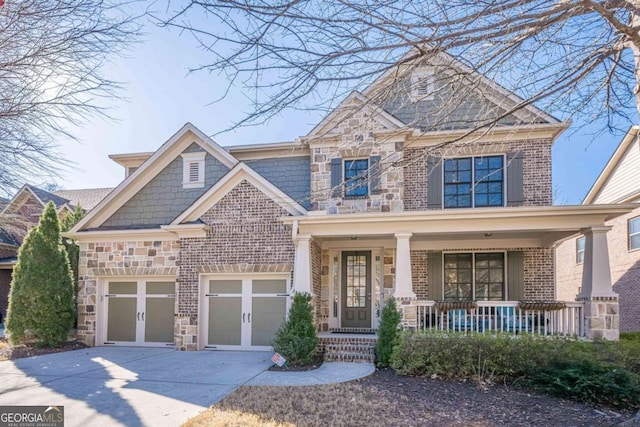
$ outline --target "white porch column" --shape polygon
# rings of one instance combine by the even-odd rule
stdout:
[[[617,297],[618,295],[613,291],[612,287],[608,248],[607,237],[606,233],[612,228],[610,227],[592,227],[583,231],[585,238],[585,247],[583,267],[582,289],[579,298],[608,297]]]
[[[300,293],[307,293],[312,294],[311,265],[310,246],[311,234],[302,234],[295,237],[295,253],[294,268],[293,287],[295,292]]]
[[[619,308],[618,295],[613,291],[612,286],[607,239],[606,234],[612,227],[600,226],[602,227],[592,227],[583,231],[585,238],[585,248],[583,270],[582,289],[578,299],[585,302],[584,311],[586,331],[587,338],[598,339],[619,340]]]
[[[396,241],[396,261],[394,298],[399,299],[414,299],[417,297],[413,291],[412,280],[411,254],[410,249],[410,239],[413,233],[403,232],[401,233],[395,233]]]

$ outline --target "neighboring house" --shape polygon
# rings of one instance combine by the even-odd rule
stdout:
[[[0,228],[0,321],[5,318],[8,305],[8,299],[13,268],[17,260],[17,254],[20,246],[29,229],[36,225],[46,204],[51,201],[55,204],[60,218],[73,211],[78,204],[86,210],[90,209],[112,189],[67,190],[63,191],[49,192],[27,184],[18,191],[11,200],[1,199]]]
[[[422,328],[529,331],[617,339],[617,301],[609,283],[599,279],[609,273],[608,263],[594,261],[606,253],[605,222],[632,210],[627,205],[552,206],[551,153],[554,139],[569,126],[531,105],[510,115],[506,113],[522,100],[477,74],[473,88],[460,87],[462,80],[442,80],[437,65],[412,74],[387,72],[362,93],[353,92],[308,134],[291,142],[223,148],[188,122],[154,152],[109,156],[125,168],[125,180],[67,234],[80,244],[78,337],[88,345],[168,346],[183,350],[222,349],[266,349],[285,316],[292,291],[312,293],[316,323],[326,345],[332,342],[330,332],[371,332],[378,327],[383,302],[393,295],[400,303],[405,328]],[[585,264],[591,269],[579,301],[557,302],[554,269],[554,243],[586,229],[589,242]],[[468,135],[467,126],[502,116],[493,129]],[[398,96],[378,106],[372,100],[381,90]],[[452,103],[451,88],[468,96]],[[419,96],[405,89],[411,82],[418,82]],[[444,142],[456,137],[461,141],[443,146]]]
[[[630,212],[604,223],[610,230],[607,234],[609,251],[608,256],[611,267],[611,277],[614,291],[619,294],[620,310],[620,331],[640,331],[640,204],[640,161],[640,143],[638,139],[639,126],[632,126],[621,142],[583,201],[583,205],[637,203],[636,207]],[[556,249],[557,283],[559,295],[567,299],[574,298],[579,292],[582,283],[585,242],[585,237],[581,235],[561,243]]]

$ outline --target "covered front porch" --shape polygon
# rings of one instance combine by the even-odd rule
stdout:
[[[382,308],[389,298],[394,297],[398,302],[404,329],[459,331],[525,333],[618,339],[618,297],[611,288],[605,221],[629,211],[629,207],[622,205],[469,209],[367,214],[314,214],[303,217],[287,217],[282,220],[291,226],[296,247],[293,283],[294,291],[311,293],[314,297],[316,321],[321,332],[365,332],[377,329]],[[555,285],[554,244],[576,234],[584,234],[586,238],[583,284],[580,292],[572,301],[558,301]]]

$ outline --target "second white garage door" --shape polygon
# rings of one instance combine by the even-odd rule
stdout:
[[[219,276],[204,278],[203,283],[204,292],[203,317],[205,349],[236,350],[270,350],[272,341],[276,332],[284,320],[289,307],[288,276]]]

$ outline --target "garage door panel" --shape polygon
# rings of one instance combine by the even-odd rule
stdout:
[[[208,307],[209,312],[208,331],[208,341],[209,345],[241,345],[242,333],[242,324],[241,320],[242,314],[242,297],[210,297]]]
[[[242,294],[242,280],[211,280],[209,283],[209,292],[216,294]]]
[[[136,342],[137,310],[137,298],[133,297],[124,298],[110,297],[108,301],[107,341],[133,342]]]
[[[145,342],[162,343],[174,342],[174,318],[175,298],[170,298],[146,298],[145,325]]]
[[[130,294],[134,295],[137,294],[137,282],[109,282],[109,294]]]
[[[274,338],[277,331],[285,318],[286,310],[286,299],[283,297],[252,297],[251,335],[251,345],[256,346],[270,346]]]
[[[252,293],[256,294],[259,293],[286,293],[286,280],[282,279],[278,280],[252,280]]]

